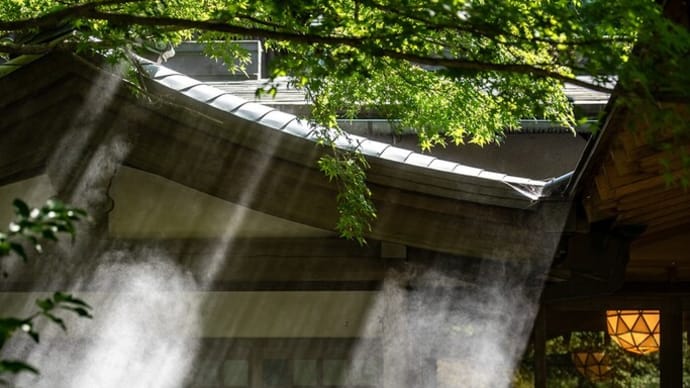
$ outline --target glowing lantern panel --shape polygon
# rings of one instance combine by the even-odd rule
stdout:
[[[658,310],[611,310],[607,312],[607,327],[608,333],[613,341],[627,351],[639,354],[647,354],[655,352],[659,350],[660,338],[660,315]]]
[[[576,351],[572,353],[572,360],[578,372],[594,382],[603,381],[611,377],[613,370],[610,359],[603,351]]]

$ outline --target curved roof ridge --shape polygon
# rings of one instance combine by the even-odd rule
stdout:
[[[511,188],[522,197],[531,201],[536,201],[543,197],[544,189],[551,180],[537,180],[494,172],[442,159],[349,133],[339,129],[327,128],[310,122],[290,113],[284,112],[256,102],[249,101],[190,77],[154,62],[141,58],[142,66],[152,80],[166,87],[200,102],[211,106],[246,120],[252,121],[275,130],[316,142],[324,136],[332,137],[337,148],[350,151],[358,151],[367,156],[428,170],[501,183]]]

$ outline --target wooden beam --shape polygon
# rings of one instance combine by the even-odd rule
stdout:
[[[690,146],[678,146],[672,151],[661,151],[656,154],[638,161],[639,164],[642,170],[646,172],[660,174],[671,171],[681,171],[684,169],[682,161],[679,156],[683,150],[686,152],[690,151]],[[661,164],[661,160],[665,160],[665,164]]]
[[[634,173],[622,175],[618,173],[617,169],[611,164],[605,164],[602,169],[606,177],[606,181],[609,187],[613,189],[625,186],[634,184],[642,180],[654,177],[655,175],[650,174]]]
[[[574,298],[566,300],[553,301],[546,303],[549,309],[556,311],[603,311],[613,309],[661,309],[664,304],[671,298],[675,298],[681,303],[683,310],[690,310],[690,293],[687,283],[681,283],[677,288],[684,288],[685,291],[673,290],[668,292],[656,291],[652,288],[642,288],[630,291],[623,290],[615,294],[597,295],[584,298]]]
[[[614,217],[616,214],[616,210],[617,202],[613,200],[603,200],[599,195],[598,190],[592,190],[592,194],[587,196],[583,200],[583,205],[586,215],[587,221],[591,223]]]
[[[647,229],[643,235],[643,237],[651,239],[653,235],[655,238],[664,237],[668,230],[680,228],[686,228],[690,227],[690,218],[686,215],[670,215],[662,219],[658,218],[650,221],[650,223]]]
[[[137,239],[101,241],[104,245],[101,251],[92,253],[99,256],[104,252],[126,252],[133,258],[149,255],[153,255],[184,270],[199,281],[199,290],[302,290],[377,289],[386,274],[387,267],[397,264],[397,259],[381,259],[380,254],[380,243],[372,240],[368,245],[363,247],[354,242],[338,238],[249,238],[243,239],[135,240]],[[9,278],[0,283],[0,289],[7,291],[23,291],[35,289],[51,289],[54,285],[36,283],[35,279],[49,277],[58,278],[78,270],[84,274],[97,271],[95,260],[87,258],[80,260],[66,260],[62,257],[48,253],[39,260],[32,260],[12,271]],[[214,277],[207,281],[205,277],[209,268],[214,268]]]
[[[631,183],[620,186],[615,188],[615,198],[620,198],[626,195],[630,195],[639,192],[643,191],[662,187],[666,187],[666,177],[659,175],[647,175],[639,177],[642,178]],[[674,174],[675,176],[679,174]]]
[[[679,196],[678,192],[665,187],[661,187],[652,190],[648,190],[632,195],[621,197],[618,201],[618,208],[622,211],[640,211],[652,206],[654,206],[663,203],[667,200],[675,198]]]
[[[623,149],[614,145],[614,147],[610,153],[611,159],[615,167],[615,170],[618,175],[621,176],[637,173],[639,171],[639,167],[636,163],[632,163],[627,157],[622,156]]]
[[[534,388],[547,388],[547,376],[546,353],[546,327],[547,329],[546,312],[542,309],[540,309],[535,320],[534,328],[533,328],[535,373],[534,380]]]
[[[682,334],[683,314],[681,302],[676,298],[671,298],[661,308],[660,332],[661,336],[660,370],[660,388],[675,388],[683,386],[683,341]]]
[[[621,212],[620,219],[624,221],[647,224],[654,224],[654,219],[663,218],[669,215],[680,216],[686,218],[690,215],[690,197],[685,198],[682,196],[676,196],[654,206],[648,206],[647,208],[631,211]]]

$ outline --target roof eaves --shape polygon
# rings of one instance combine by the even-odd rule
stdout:
[[[598,164],[604,151],[605,146],[608,142],[610,137],[610,129],[611,123],[620,111],[617,106],[615,96],[613,96],[605,107],[600,129],[594,133],[592,137],[587,141],[581,157],[561,193],[562,196],[572,198],[582,189],[587,176],[591,174]]]

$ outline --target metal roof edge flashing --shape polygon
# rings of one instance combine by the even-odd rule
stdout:
[[[531,201],[530,205],[534,205],[536,203],[541,200],[541,191],[540,187],[521,184],[516,184],[504,181],[505,184],[520,194],[527,198]]]
[[[542,190],[541,195],[544,198],[562,197],[567,195],[567,188],[571,180],[574,175],[574,170],[565,174],[547,181]]]

